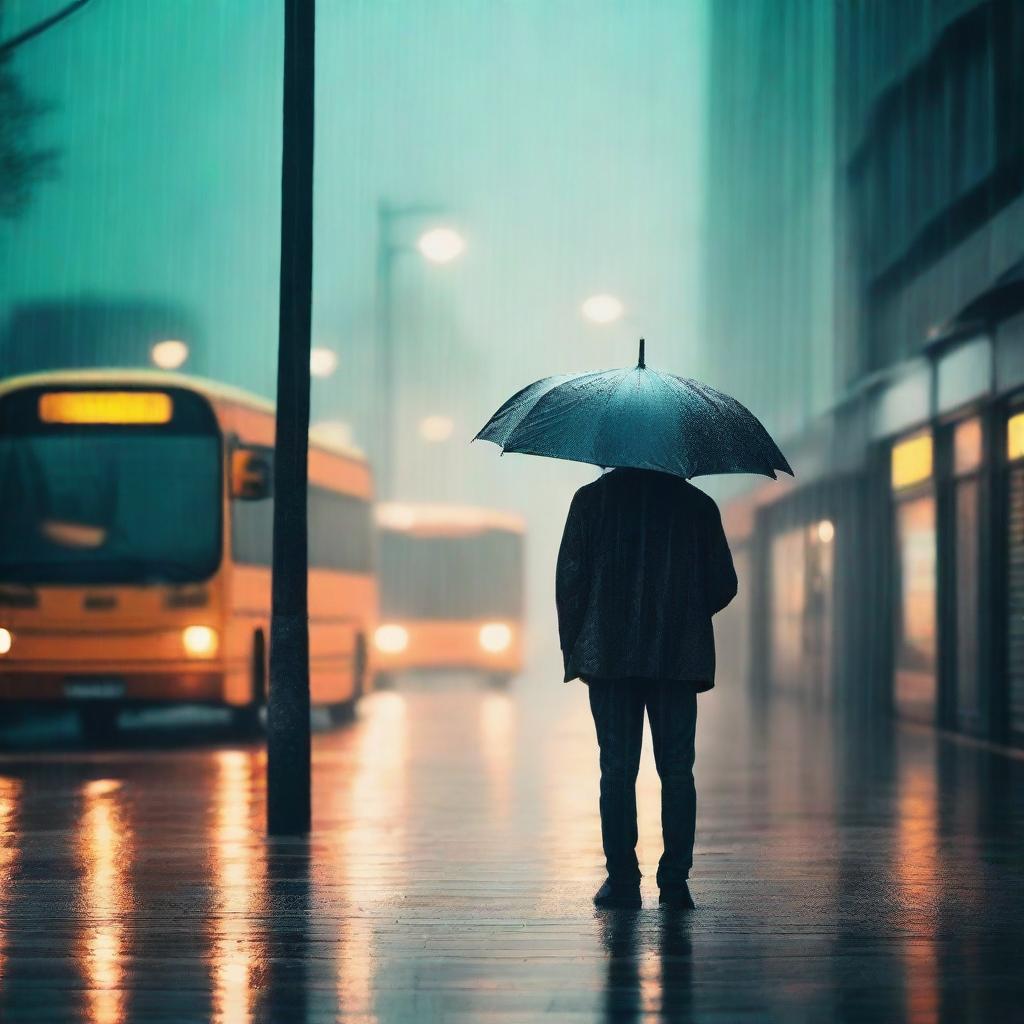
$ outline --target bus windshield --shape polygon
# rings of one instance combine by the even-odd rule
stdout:
[[[221,510],[219,441],[218,436],[119,430],[82,433],[51,432],[0,438],[0,581],[27,583],[132,584],[197,581],[211,576],[220,561]]]
[[[398,531],[384,530],[380,540],[381,611],[387,616],[421,619],[455,620],[494,617],[518,618],[522,612],[522,538],[517,534],[501,530],[493,530],[461,536],[422,536]]]

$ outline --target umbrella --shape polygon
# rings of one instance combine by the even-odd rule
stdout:
[[[626,467],[656,470],[687,478],[706,474],[754,473],[776,478],[776,469],[794,475],[786,459],[758,419],[737,400],[698,381],[651,369],[645,363],[645,342],[641,339],[637,367],[547,377],[527,386],[503,404],[474,438],[494,442],[505,452],[532,454],[610,467]]]

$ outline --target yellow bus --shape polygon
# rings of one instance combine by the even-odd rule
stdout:
[[[271,582],[273,406],[244,392],[200,380],[154,371],[99,370],[42,374],[0,382],[0,701],[10,707],[75,708],[84,732],[97,739],[113,731],[122,709],[193,703],[229,708],[239,728],[255,729],[266,694]],[[371,470],[362,455],[311,430],[309,464],[309,597],[312,700],[339,718],[348,715],[369,679],[369,645],[377,615]]]
[[[378,679],[387,684],[398,671],[426,669],[466,669],[478,671],[495,684],[503,684],[521,670],[523,658],[523,567],[524,523],[520,517],[507,512],[467,506],[388,503],[377,507],[381,622],[374,634]]]

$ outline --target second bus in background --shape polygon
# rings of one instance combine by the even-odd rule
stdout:
[[[375,638],[378,685],[387,685],[399,671],[416,670],[470,670],[479,672],[493,685],[505,685],[522,667],[524,520],[511,513],[466,506],[393,503],[377,506],[381,616]]]

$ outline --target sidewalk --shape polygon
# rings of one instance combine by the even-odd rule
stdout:
[[[640,774],[641,861],[645,874],[645,908],[637,913],[596,913],[589,899],[601,880],[596,753],[584,690],[552,678],[522,681],[506,694],[443,681],[369,698],[357,723],[314,739],[314,833],[308,843],[263,841],[262,751],[207,743],[175,750],[55,751],[0,756],[0,1020],[12,1021],[503,1021],[558,1020],[773,1021],[983,1021],[1012,1019],[1024,994],[1019,965],[1019,923],[1024,917],[1024,763],[927,733],[886,729],[869,741],[834,731],[827,721],[785,705],[761,714],[724,687],[701,698],[697,768],[699,803],[693,914],[676,919],[657,910],[654,871],[660,849],[658,788],[649,749]]]

